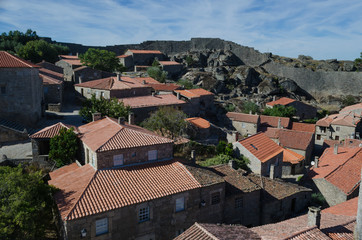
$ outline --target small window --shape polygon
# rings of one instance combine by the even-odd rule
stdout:
[[[157,150],[151,150],[149,151],[148,152],[148,159],[149,161],[156,160],[157,160]]]
[[[241,209],[243,206],[243,199],[241,198],[236,198],[235,201],[235,209]]]
[[[146,208],[141,208],[139,211],[139,222],[144,222],[149,220],[149,207],[144,207]]]
[[[133,152],[131,156],[134,157],[136,157],[136,152]]]
[[[113,158],[114,166],[116,166],[123,165],[124,163],[123,154],[118,154],[120,155],[114,155]]]
[[[245,128],[245,123],[242,123],[242,128]]]
[[[6,87],[5,86],[1,86],[0,89],[1,94],[6,94]]]
[[[211,205],[214,205],[220,203],[220,192],[215,192],[217,193],[213,193],[211,196]]]
[[[335,136],[335,140],[339,140],[339,136]]]
[[[91,92],[89,88],[87,90],[87,94],[90,94]]]
[[[104,98],[104,92],[101,92],[101,98]]]
[[[96,235],[100,235],[108,232],[108,218],[102,218],[104,219],[100,219],[96,221]]]
[[[321,140],[321,135],[317,134],[317,140]]]
[[[340,127],[336,127],[336,131],[340,131]]]
[[[175,211],[177,212],[182,211],[186,208],[185,207],[184,197],[180,197],[182,198],[177,198],[176,201],[176,207]]]

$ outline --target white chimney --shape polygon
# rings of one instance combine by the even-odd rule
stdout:
[[[270,177],[269,175],[270,179],[274,179],[275,166],[276,165],[272,164],[270,166]]]
[[[281,129],[281,118],[278,119],[278,124],[277,128],[280,129]]]
[[[180,99],[180,94],[181,93],[177,92],[177,99]]]
[[[334,154],[338,154],[338,144],[334,144]]]
[[[319,157],[317,156],[316,155],[315,160],[314,168],[318,168],[319,162]]]
[[[96,121],[101,119],[101,113],[92,113],[92,121]]]
[[[135,124],[134,123],[134,114],[130,112],[128,116],[128,123],[131,125]]]
[[[120,81],[121,77],[120,79],[120,75],[121,74],[117,73],[117,81]]]

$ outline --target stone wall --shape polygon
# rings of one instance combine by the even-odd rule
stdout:
[[[27,126],[35,126],[38,121],[40,120],[42,113],[43,86],[41,78],[40,79],[38,69],[34,68],[0,68],[0,87],[6,91],[4,93],[0,92],[0,117],[11,121],[15,120]]]
[[[317,113],[317,109],[314,107],[299,101],[295,101],[287,105],[295,108],[296,109],[296,113],[295,116],[297,116],[301,119],[311,119],[316,117]]]
[[[253,135],[257,133],[257,125],[259,124],[254,123],[242,122],[236,121],[232,121],[232,124],[235,129],[243,136],[247,135]]]
[[[0,126],[0,144],[3,143],[7,142],[20,141],[29,139],[27,132],[22,132],[18,131],[2,126]]]
[[[313,181],[316,186],[321,193],[322,194],[329,205],[329,206],[333,206],[340,203],[345,202],[347,199],[347,197],[345,193],[335,186],[329,182],[324,179],[325,178],[322,178],[318,179],[313,179]]]
[[[188,191],[141,203],[86,217],[65,222],[68,239],[81,239],[80,232],[82,229],[86,229],[87,235],[84,239],[92,239],[96,238],[95,229],[96,220],[104,218],[108,218],[108,233],[97,236],[97,239],[142,239],[146,237],[154,239],[173,239],[176,235],[176,231],[184,230],[191,226],[196,221],[206,223],[213,223],[222,222],[225,191],[225,183],[221,183]],[[139,222],[138,217],[139,209],[148,206],[150,210],[150,220],[143,222]],[[185,211],[175,212],[175,200],[181,197],[185,197]],[[211,206],[211,192],[221,192],[221,202]],[[200,204],[203,199],[207,203],[203,208]]]
[[[53,103],[62,103],[63,97],[63,83],[61,84],[51,84],[43,85],[44,95],[44,99],[46,104]]]
[[[70,82],[73,80],[73,71],[74,73],[72,66],[73,65],[71,65],[65,61],[64,60],[60,60],[55,63],[56,66],[63,68],[63,72],[64,80]]]

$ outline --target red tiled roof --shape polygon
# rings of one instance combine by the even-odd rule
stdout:
[[[82,64],[80,59],[70,59],[64,58],[66,59],[62,59],[59,61],[64,61],[71,65],[79,66],[83,65]]]
[[[265,104],[271,106],[278,105],[287,105],[295,101],[296,101],[296,100],[284,97],[281,98],[275,101],[272,101]]]
[[[322,213],[328,213],[336,215],[351,216],[355,216],[357,215],[358,203],[358,197],[356,197],[349,200],[333,206],[322,210]]]
[[[61,128],[71,129],[69,128],[73,127],[76,132],[76,127],[69,125],[64,124],[60,122],[55,124],[44,128],[30,136],[30,138],[36,139],[43,138],[52,138],[57,135],[58,135]]]
[[[158,84],[149,84],[147,85],[151,87],[156,91],[165,91],[174,92],[172,91],[177,90],[181,88],[182,87],[176,84],[168,83],[164,84],[160,83]]]
[[[283,148],[283,162],[288,162],[293,164],[297,164],[302,161],[304,160],[304,156],[301,155],[291,150]]]
[[[280,118],[281,123],[281,127],[286,128],[288,128],[290,124],[290,119],[285,117],[278,117],[272,116],[260,115],[260,122],[261,126],[265,127],[278,127],[278,122]]]
[[[176,105],[185,104],[185,102],[179,99],[177,99],[177,97],[172,94],[159,94],[161,95],[150,96],[146,96],[132,97],[119,99],[119,101],[121,101],[126,105],[131,107],[132,108],[139,108],[155,106],[163,106]]]
[[[158,50],[133,50],[129,49],[128,51],[132,52],[134,54],[162,54],[162,52]]]
[[[15,56],[5,51],[0,51],[0,68],[40,68],[39,66]]]
[[[121,55],[117,56],[117,58],[124,58],[132,56],[130,55]]]
[[[124,124],[119,124],[115,121],[107,117],[106,118],[83,125],[78,128],[81,135],[81,140],[91,149],[96,152],[110,151],[112,150],[132,148],[136,147],[145,146],[150,146],[160,144],[172,143],[172,140],[164,137],[159,136],[139,127],[136,127],[132,125]]]
[[[300,131],[315,133],[315,124],[300,123],[296,122],[292,122],[291,125],[291,130]]]
[[[242,140],[238,142],[243,146],[251,153],[262,162],[265,162],[283,151],[283,148],[282,148],[269,138],[263,133],[258,133]]]
[[[141,88],[145,88],[148,86],[139,83],[139,82],[134,80],[133,78],[127,77],[121,77],[121,81],[117,81],[117,77],[109,77],[107,78],[99,79],[76,84],[73,86],[88,88],[106,90],[120,90],[124,89]]]
[[[229,112],[225,115],[233,121],[246,122],[250,123],[254,123],[257,124],[259,120],[259,116],[257,115],[248,114],[242,113],[233,112]]]
[[[151,77],[137,77],[133,78],[134,80],[138,81],[138,82],[143,84],[143,82],[144,80],[146,84],[160,84],[160,82]]]
[[[317,122],[316,124],[317,126],[328,127],[331,125],[338,125],[355,127],[360,121],[361,120],[361,116],[358,116],[352,112],[350,113],[343,113],[330,115],[323,118],[318,121]]]
[[[319,229],[318,230],[317,226],[314,226],[293,234],[287,237],[283,238],[283,240],[330,240],[330,238]]]
[[[183,96],[187,98],[196,98],[202,96],[210,95],[214,95],[214,94],[204,89],[200,88],[198,89],[181,90],[175,90],[176,93],[180,93]]]
[[[313,168],[309,173],[309,175],[312,179],[316,179],[323,178],[340,189],[342,191],[348,195],[359,185],[362,163],[362,148],[358,147],[353,148],[349,147],[338,147],[338,154],[334,154],[334,148],[327,148],[319,159],[319,163],[317,168]]]
[[[181,64],[175,61],[159,61],[160,65],[181,65]]]
[[[192,118],[187,118],[186,121],[187,121],[199,128],[201,128],[206,129],[211,127],[210,122],[202,118],[198,117],[194,117]]]
[[[61,189],[55,197],[62,219],[71,220],[135,204],[201,187],[201,185],[180,162],[172,161],[165,161],[163,162],[149,163],[132,166],[99,170],[95,171],[89,164],[63,174],[59,174],[55,177],[56,171],[50,174],[51,179],[49,183]]]
[[[243,239],[255,240],[262,239],[258,235],[247,228],[241,225],[227,225],[204,223],[197,223],[196,221],[193,225],[180,235],[173,239],[176,240],[232,240],[230,239],[237,240],[245,240]]]
[[[352,111],[360,109],[362,110],[362,103],[356,103],[358,104],[351,105],[344,108],[339,112],[341,113],[348,113]]]
[[[278,139],[279,135],[279,131],[282,129],[277,128],[267,127],[266,131],[264,131],[264,134],[270,138],[277,139]]]
[[[278,133],[278,137],[280,144],[284,147],[295,149],[306,150],[310,144],[313,140],[313,133],[296,131],[285,129],[280,129]]]
[[[64,79],[64,75],[61,73],[56,72],[45,68],[40,68],[39,71],[39,73],[55,78],[60,79],[58,80],[62,80]]]
[[[43,85],[51,85],[56,84],[58,85],[63,83],[64,82],[60,80],[55,78],[51,77],[41,74],[39,74],[40,77],[43,81]]]

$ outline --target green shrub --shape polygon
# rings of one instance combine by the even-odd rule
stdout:
[[[185,89],[193,89],[198,87],[194,85],[191,81],[184,79],[179,79],[177,82],[179,85],[184,86]]]
[[[250,113],[251,110],[252,114],[259,113],[260,113],[260,109],[258,105],[253,102],[249,101],[245,101],[243,104],[243,113]]]
[[[225,106],[225,110],[228,112],[234,112],[236,108],[234,104],[230,103]]]

